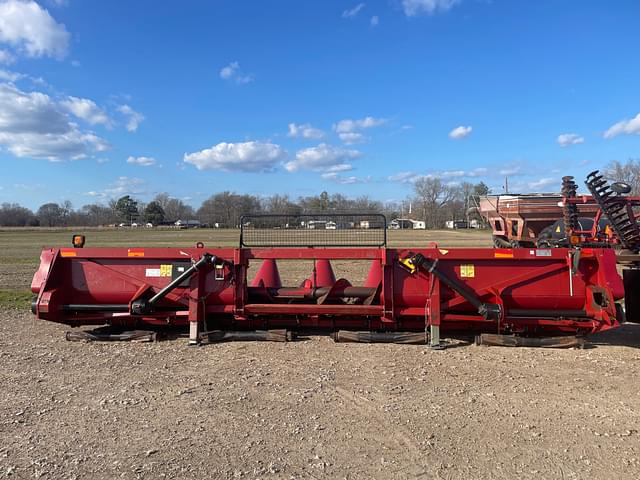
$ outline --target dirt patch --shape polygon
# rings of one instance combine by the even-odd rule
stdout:
[[[287,344],[261,343],[232,343],[189,348],[184,339],[148,344],[85,344],[65,342],[63,334],[67,327],[41,322],[23,311],[0,311],[0,477],[17,478],[382,478],[640,478],[640,325],[626,325],[618,331],[594,337],[595,348],[580,350],[515,349],[461,345],[439,353],[422,346],[336,344],[324,336]]]

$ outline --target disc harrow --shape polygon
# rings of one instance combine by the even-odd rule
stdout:
[[[623,196],[613,191],[604,176],[597,170],[588,174],[585,184],[592,195],[595,202],[599,205],[603,212],[609,220],[613,229],[623,246],[627,249],[635,253],[640,252],[640,228],[635,218],[632,206],[627,202]]]
[[[563,216],[566,235],[569,239],[571,232],[579,229],[579,214],[577,205],[574,203],[565,202],[563,208]],[[561,192],[564,198],[575,198],[577,195],[577,185],[574,180],[574,176],[564,176],[562,179],[562,185]]]

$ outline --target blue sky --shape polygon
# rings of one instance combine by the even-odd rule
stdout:
[[[640,158],[640,93],[639,88],[640,3],[636,1],[401,0],[357,1],[186,1],[0,0],[0,202],[17,202],[34,209],[44,202],[70,200],[75,207],[131,194],[144,201],[163,191],[197,206],[213,193],[225,190],[258,195],[287,194],[294,198],[328,191],[353,197],[364,195],[384,201],[405,199],[412,192],[412,181],[424,175],[440,176],[445,182],[484,181],[498,194],[508,174],[511,191],[557,191],[561,175],[572,174],[579,178],[613,160]]]

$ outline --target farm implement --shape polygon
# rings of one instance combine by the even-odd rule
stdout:
[[[300,331],[330,332],[337,341],[427,343],[439,349],[441,333],[491,334],[493,340],[505,335],[530,340],[543,337],[578,336],[614,328],[624,319],[619,302],[624,296],[623,282],[616,270],[616,256],[612,249],[590,248],[511,249],[465,248],[445,249],[433,244],[425,248],[386,248],[386,224],[383,216],[369,215],[359,217],[334,215],[328,229],[317,216],[278,217],[264,216],[243,217],[238,248],[209,248],[200,243],[192,248],[84,248],[84,238],[76,235],[73,248],[45,248],[31,286],[36,297],[31,308],[39,319],[75,326],[100,325],[127,328],[189,327],[189,343],[241,339],[287,341]],[[291,261],[308,263],[308,276],[284,287],[278,266]],[[365,262],[369,273],[363,278],[336,278],[332,263]]]

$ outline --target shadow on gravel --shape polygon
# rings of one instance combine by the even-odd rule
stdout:
[[[624,323],[621,327],[611,330],[591,335],[587,337],[587,340],[590,345],[594,347],[601,346],[623,346],[635,348],[640,348],[640,324],[632,323]]]

